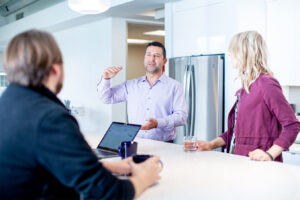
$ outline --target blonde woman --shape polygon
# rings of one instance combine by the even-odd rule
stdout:
[[[266,43],[260,34],[255,31],[247,31],[235,35],[232,40],[229,47],[229,53],[233,67],[238,70],[238,77],[241,81],[243,87],[236,92],[237,100],[229,113],[228,120],[228,130],[219,137],[209,142],[198,141],[198,150],[210,150],[219,147],[225,147],[227,152],[241,155],[248,156],[253,160],[264,161],[273,160],[282,162],[282,151],[287,150],[294,141],[300,129],[300,124],[296,118],[291,107],[283,95],[280,84],[274,77],[270,69],[268,68]]]

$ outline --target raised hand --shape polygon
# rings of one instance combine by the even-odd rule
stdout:
[[[102,75],[102,76],[104,79],[108,79],[113,78],[117,73],[118,75],[118,72],[122,70],[122,69],[121,65],[120,67],[110,67],[106,68]]]

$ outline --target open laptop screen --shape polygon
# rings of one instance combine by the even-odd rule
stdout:
[[[122,141],[131,141],[134,139],[141,127],[140,125],[128,124],[116,122],[112,122],[112,123],[102,139],[99,145],[98,144],[98,148],[102,148],[116,151],[120,145]]]

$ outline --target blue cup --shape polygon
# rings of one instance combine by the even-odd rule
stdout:
[[[124,141],[122,142],[121,143],[121,144],[118,149],[118,153],[122,158],[123,159],[131,156],[137,154],[137,142],[131,141]]]
[[[143,162],[149,158],[153,157],[153,155],[145,154],[135,154],[137,155],[133,155],[133,162],[134,162],[138,164],[138,163],[142,163]],[[159,162],[160,163],[161,167],[163,167],[163,163],[160,159]]]

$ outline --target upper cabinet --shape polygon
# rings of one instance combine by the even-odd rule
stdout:
[[[283,86],[300,86],[300,68],[297,53],[300,53],[300,1],[298,0],[182,0],[182,1],[171,3],[167,3],[165,7],[165,13],[166,45],[169,57],[217,53],[226,53],[230,40],[236,33],[251,30],[256,30],[266,39],[268,46],[270,58],[269,65],[275,76]],[[226,72],[231,74],[227,77],[231,80],[235,79],[232,74],[235,72],[230,69],[230,63],[227,63]]]
[[[268,1],[267,12],[267,42],[270,55],[270,67],[276,77],[282,85],[287,86],[300,86],[300,68],[297,54],[300,53],[300,25],[299,27],[300,19],[300,0],[274,0],[272,1]]]
[[[222,53],[226,52],[232,36],[239,32],[249,30],[257,30],[265,36],[266,30],[266,13],[266,3],[262,0],[184,0],[178,2],[166,4],[166,9],[165,17],[166,21],[165,25],[166,31],[166,44],[171,43],[169,47],[171,57],[190,55],[206,54],[211,53]]]

